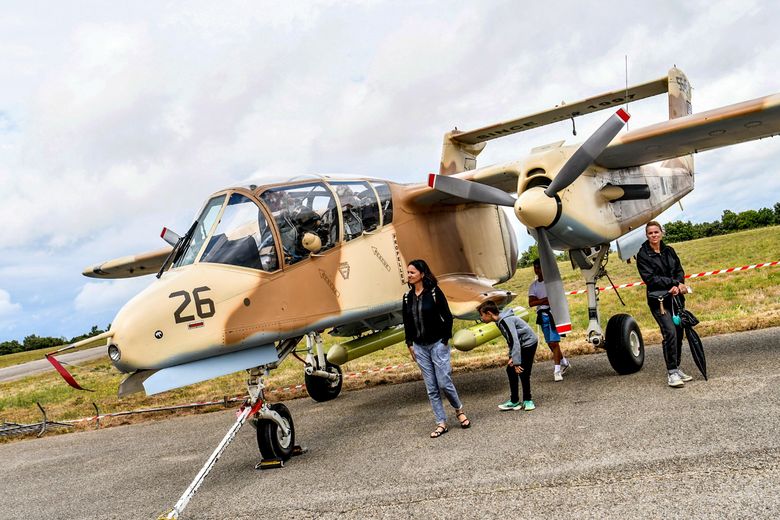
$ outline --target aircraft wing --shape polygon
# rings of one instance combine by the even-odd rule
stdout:
[[[721,147],[780,134],[780,93],[670,120],[626,133],[615,139],[594,161],[598,165],[613,169],[637,166],[669,159],[705,150]]]
[[[119,258],[108,261],[88,267],[83,271],[83,275],[88,277],[109,279],[126,278],[141,276],[149,274],[156,274],[162,266],[172,249],[170,246],[162,249]]]
[[[488,300],[494,301],[501,307],[516,298],[515,293],[493,287],[490,281],[476,276],[465,274],[444,275],[438,279],[438,283],[446,296],[452,315],[462,319],[479,319],[475,309],[482,303]]]

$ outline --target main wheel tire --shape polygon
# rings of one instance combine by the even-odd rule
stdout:
[[[323,402],[331,400],[337,397],[340,393],[343,382],[343,375],[340,366],[331,363],[326,361],[326,366],[325,370],[330,373],[338,375],[338,379],[334,381],[329,380],[325,378],[312,375],[305,374],[305,383],[308,394],[314,400],[318,402]]]
[[[605,346],[610,364],[617,373],[623,375],[634,373],[642,368],[645,354],[643,341],[640,329],[633,317],[627,314],[616,314],[609,319],[606,330]]]
[[[286,461],[291,457],[295,444],[295,433],[293,419],[287,407],[281,403],[274,403],[269,407],[281,416],[283,422],[285,422],[290,431],[290,435],[286,437],[282,437],[282,432],[278,425],[273,421],[268,419],[261,419],[256,421],[258,447],[264,459],[269,459],[278,458]]]

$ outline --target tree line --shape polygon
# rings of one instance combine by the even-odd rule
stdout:
[[[669,243],[685,241],[725,234],[751,229],[776,225],[780,225],[780,202],[774,204],[773,209],[767,208],[762,208],[758,210],[748,210],[738,213],[728,210],[723,211],[721,219],[712,222],[694,223],[687,221],[674,221],[665,225],[665,232],[664,241]]]
[[[105,331],[98,328],[95,324],[89,332],[72,338],[69,340],[64,337],[42,337],[32,334],[25,337],[21,343],[17,340],[13,340],[0,342],[0,355],[12,354],[13,353],[30,351],[74,343],[83,339],[103,333]]]
[[[687,221],[674,221],[667,223],[664,227],[665,232],[664,239],[666,243],[679,242],[721,235],[751,229],[776,225],[780,225],[780,202],[774,204],[773,208],[762,208],[758,210],[748,210],[737,213],[730,210],[724,210],[721,219],[712,222],[694,223]],[[530,267],[534,259],[538,258],[538,248],[535,243],[525,251],[518,260],[518,268]],[[557,256],[559,261],[565,260],[567,256],[563,253]]]

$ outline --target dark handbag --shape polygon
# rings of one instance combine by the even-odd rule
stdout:
[[[669,290],[660,289],[658,290],[650,291],[649,290],[647,294],[648,298],[662,300],[671,294],[667,291]]]

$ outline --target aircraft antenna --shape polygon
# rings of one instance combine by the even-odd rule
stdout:
[[[625,102],[625,109],[627,113],[628,111],[628,58],[627,53],[625,56],[624,54],[625,62],[625,83],[626,87]],[[628,132],[629,128],[628,126],[628,122],[626,122],[626,131]]]

